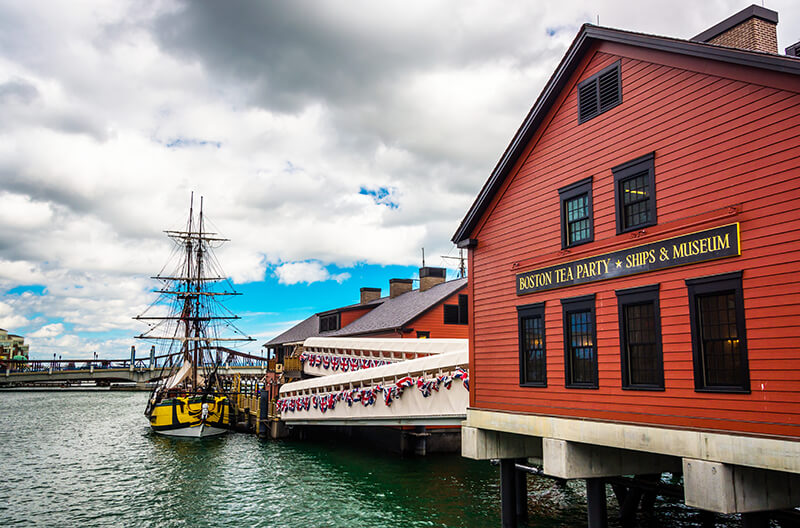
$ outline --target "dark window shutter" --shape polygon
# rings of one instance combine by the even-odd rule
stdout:
[[[599,92],[600,112],[603,112],[611,108],[620,102],[620,93],[619,68],[615,67],[599,76]]]
[[[469,319],[468,318],[468,295],[459,295],[459,322],[462,324],[467,324]]]
[[[617,62],[578,84],[578,110],[579,124],[587,121],[616,106],[622,102],[620,62]]]
[[[579,87],[578,91],[579,101],[579,121],[582,122],[598,114],[599,105],[597,95],[597,85],[596,80]]]
[[[444,324],[459,324],[459,305],[449,305],[445,304],[447,305],[443,305],[444,311]]]

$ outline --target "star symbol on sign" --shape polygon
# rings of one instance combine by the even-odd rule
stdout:
[[[619,268],[620,268],[622,263],[620,262],[622,261],[618,260],[616,262],[616,267]]]

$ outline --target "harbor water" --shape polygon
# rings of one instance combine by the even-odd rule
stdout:
[[[311,443],[259,440],[253,435],[233,434],[207,439],[174,439],[152,434],[142,413],[148,396],[144,393],[120,392],[3,392],[0,397],[0,518],[3,526],[35,526],[284,527],[494,527],[500,525],[498,469],[487,462],[470,461],[455,455],[404,458],[374,449],[340,443]],[[563,486],[547,478],[529,477],[530,527],[585,527],[585,490],[579,481]],[[659,501],[655,510],[654,527],[700,526],[696,513],[678,503]],[[735,526],[735,521],[723,519],[716,526]],[[613,518],[615,500],[608,503]]]

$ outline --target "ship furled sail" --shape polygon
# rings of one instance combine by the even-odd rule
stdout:
[[[159,342],[167,360],[162,367],[165,371],[162,380],[151,395],[145,413],[153,430],[157,433],[174,436],[202,437],[224,433],[234,423],[233,408],[217,376],[217,371],[224,354],[234,353],[227,345],[234,342],[254,341],[231,322],[239,318],[224,306],[223,301],[227,296],[238,295],[229,279],[225,276],[213,250],[227,240],[205,230],[202,197],[199,212],[195,217],[192,197],[188,221],[185,229],[164,231],[175,243],[170,259],[154,279],[159,281],[158,298],[140,315],[134,318],[147,323],[150,328],[135,338]]]

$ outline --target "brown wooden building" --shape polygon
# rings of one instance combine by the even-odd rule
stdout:
[[[744,512],[775,509],[765,502],[732,499],[721,507],[697,495],[698,488],[734,486],[733,481],[696,483],[707,468],[744,472],[770,470],[796,483],[800,465],[800,142],[800,59],[777,54],[775,33],[777,13],[754,5],[689,41],[584,25],[465,217],[452,240],[469,251],[470,349],[471,393],[463,452],[474,458],[542,457],[545,473],[566,478],[591,478],[640,472],[685,471],[687,503],[711,510]],[[635,450],[642,469],[618,464],[598,474],[591,464],[570,467],[588,447],[618,450],[612,457]],[[785,492],[781,505],[800,505],[798,493]]]

